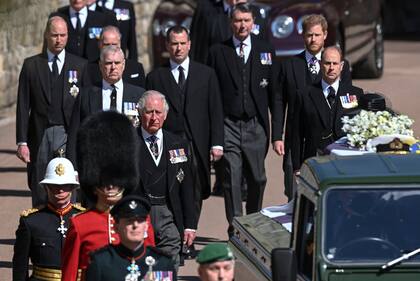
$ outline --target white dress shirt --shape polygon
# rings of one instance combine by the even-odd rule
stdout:
[[[96,11],[96,4],[97,6],[96,2],[93,2],[92,4],[88,6],[88,9],[92,11]]]
[[[82,29],[84,27],[87,19],[88,13],[88,9],[85,5],[79,12],[79,17]],[[76,15],[76,11],[70,6],[69,10],[70,12],[70,18],[73,28],[76,29],[77,19]]]
[[[65,61],[65,50],[63,49],[57,56],[57,60],[58,74],[60,75],[61,72]],[[48,64],[50,71],[52,71],[52,67],[54,58],[55,55],[47,49],[48,63]]]
[[[186,81],[188,76],[190,60],[188,56],[181,64],[177,64],[177,63],[171,60],[170,59],[170,64],[171,72],[176,82],[178,83],[179,79],[179,72],[178,67],[181,66],[182,66],[184,74],[185,80]]]
[[[242,42],[244,45],[243,49],[244,53],[244,59],[245,63],[246,63],[249,57],[251,50],[252,46],[251,45],[251,36],[249,36]],[[240,56],[240,45],[241,41],[239,40],[234,36],[233,37],[233,44],[234,44],[237,55]]]
[[[163,134],[162,129],[160,129],[154,134],[157,138],[158,152],[159,153],[158,158],[155,158],[150,148],[150,141],[147,139],[152,135],[142,128],[141,128],[144,141],[150,154],[156,165],[157,166],[158,166],[162,155],[163,147]]]
[[[107,82],[104,80],[102,80],[102,108],[104,111],[110,109],[111,99],[111,94],[113,89],[111,85]],[[121,78],[119,81],[114,84],[115,87],[117,92],[116,107],[116,108],[119,113],[123,113],[122,105],[123,103],[123,82]]]
[[[323,80],[322,79],[321,84],[324,96],[328,104],[329,104],[327,99],[329,92],[329,87],[331,86],[333,87],[335,91],[335,95],[337,95],[339,86],[339,79],[337,79],[333,84],[329,84]]]

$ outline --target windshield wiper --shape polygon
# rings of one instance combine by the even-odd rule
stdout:
[[[384,270],[392,267],[400,262],[404,260],[407,260],[419,253],[420,253],[420,248],[417,249],[412,251],[408,253],[404,254],[398,258],[395,259],[381,266],[381,269]]]

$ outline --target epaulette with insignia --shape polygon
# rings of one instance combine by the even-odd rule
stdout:
[[[23,210],[20,214],[21,217],[26,217],[30,215],[39,211],[41,209],[35,208],[29,208],[31,209]]]
[[[80,205],[82,204],[79,203],[75,203],[71,205],[74,206],[72,207],[83,212],[86,211],[86,208]]]

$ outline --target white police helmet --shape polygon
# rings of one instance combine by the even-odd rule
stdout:
[[[79,182],[76,180],[76,176],[74,168],[71,162],[67,159],[58,157],[51,160],[48,165],[46,171],[44,179],[39,183],[42,185],[46,184],[65,185],[72,185],[79,186]]]

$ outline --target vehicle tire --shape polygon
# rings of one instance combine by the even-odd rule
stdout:
[[[363,79],[374,78],[379,78],[382,76],[384,67],[384,52],[383,33],[383,29],[382,20],[379,19],[375,27],[375,43],[374,47],[363,61],[353,66],[353,78],[359,78]]]

